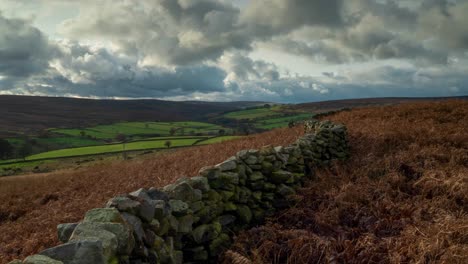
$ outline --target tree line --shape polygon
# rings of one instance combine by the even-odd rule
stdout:
[[[3,160],[14,158],[22,158],[24,159],[31,154],[32,154],[33,149],[32,147],[32,143],[28,140],[26,140],[17,147],[15,148],[8,140],[0,138],[0,159]]]

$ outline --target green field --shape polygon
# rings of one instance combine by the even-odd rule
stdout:
[[[101,125],[93,127],[80,129],[51,129],[50,132],[76,137],[83,137],[82,133],[85,137],[89,137],[99,139],[114,139],[119,134],[123,134],[131,137],[146,136],[169,136],[171,129],[175,131],[174,136],[195,135],[199,134],[210,135],[216,135],[220,129],[225,129],[218,125],[200,122],[124,122],[110,125]]]
[[[218,143],[235,139],[240,138],[242,137],[240,136],[219,136],[221,137],[216,137],[201,141],[196,144],[197,145],[204,145],[209,144]]]
[[[255,122],[255,127],[265,129],[271,129],[283,127],[287,127],[290,121],[292,121],[296,122],[310,119],[314,115],[307,113],[302,113],[304,114],[300,114],[289,116],[275,118],[265,119],[259,120]]]
[[[111,144],[107,145],[103,145],[84,147],[63,149],[46,152],[33,155],[27,157],[26,160],[49,159],[68,157],[76,156],[93,155],[106,153],[119,152],[123,151],[123,144]],[[150,141],[147,140],[143,141],[131,142],[125,144],[125,151],[140,150],[149,149],[164,148],[168,148],[164,145],[167,140],[154,140]],[[198,138],[189,138],[185,139],[179,139],[169,140],[171,143],[171,147],[175,147],[188,146],[192,145],[201,139]]]
[[[232,112],[226,114],[223,116],[227,118],[238,119],[253,119],[269,117],[274,116],[281,116],[284,114],[279,111],[281,108],[281,106],[272,106],[274,107],[269,107],[250,109]]]

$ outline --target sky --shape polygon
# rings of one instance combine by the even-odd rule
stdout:
[[[0,94],[126,99],[131,98],[155,98],[167,100],[241,101],[248,100],[294,103],[353,98],[380,97],[420,97],[468,95],[468,0],[0,0]]]

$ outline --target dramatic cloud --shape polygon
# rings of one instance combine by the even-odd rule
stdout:
[[[48,68],[49,60],[56,55],[57,51],[54,45],[50,44],[46,36],[43,35],[41,31],[34,27],[30,26],[29,22],[21,19],[7,19],[0,14],[0,76],[11,77],[27,77],[31,75],[43,72]]]
[[[228,100],[264,100],[291,102],[374,96],[437,96],[462,95],[468,93],[468,1],[462,0],[200,0],[144,0],[138,1],[120,0],[84,1],[42,0],[22,1],[6,0],[1,7],[8,16],[0,14],[0,93],[79,96],[86,97],[152,97],[173,99]]]

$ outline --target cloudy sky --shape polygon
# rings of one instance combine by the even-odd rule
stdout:
[[[14,94],[106,98],[156,98],[172,100],[207,100],[211,101],[258,100],[290,103],[349,98],[393,96],[455,96],[468,94],[468,0],[0,0],[0,94]]]

